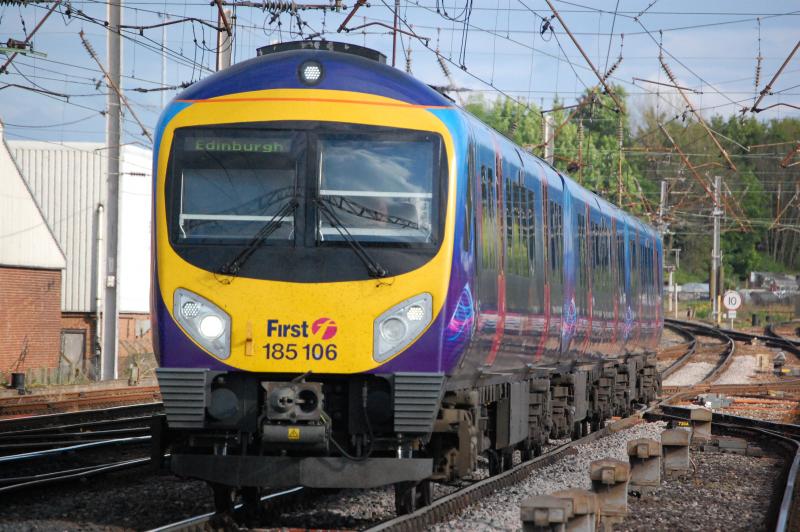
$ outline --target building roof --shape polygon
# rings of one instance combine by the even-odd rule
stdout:
[[[14,160],[5,139],[2,121],[0,121],[0,266],[49,269],[64,269],[66,265],[65,256],[60,247],[33,195]]]
[[[9,141],[11,152],[66,257],[61,306],[63,312],[95,312],[98,277],[104,275],[104,248],[98,251],[98,228],[105,232],[105,220],[99,212],[99,206],[106,204],[106,186],[107,164],[104,144],[88,142]],[[123,145],[120,164],[120,231],[118,279],[121,312],[148,312],[150,237],[150,225],[151,151]],[[137,236],[132,242],[126,235]]]

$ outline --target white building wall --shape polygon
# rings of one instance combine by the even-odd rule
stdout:
[[[2,123],[0,121],[0,266],[23,267],[49,269],[62,269],[66,266],[65,258],[32,195],[12,157],[4,138]]]
[[[106,202],[106,174],[107,164],[104,144],[83,142],[59,143],[40,141],[8,141],[11,151],[58,242],[66,257],[67,262],[62,285],[62,312],[95,312],[95,303],[98,269],[97,251],[98,205]],[[119,295],[121,312],[148,312],[150,235],[151,151],[133,146],[123,146],[120,165],[121,175]]]
[[[121,312],[149,312],[151,241],[152,152],[135,146],[123,146],[121,165],[121,195],[119,248],[120,262],[119,307]]]

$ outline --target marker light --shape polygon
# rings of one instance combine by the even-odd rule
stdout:
[[[230,316],[217,306],[206,299],[185,289],[179,288],[174,292],[174,316],[186,333],[203,348],[218,358],[227,359],[230,355],[230,341],[231,321]]]
[[[319,83],[323,76],[323,69],[321,63],[312,60],[302,63],[299,70],[299,74],[301,81],[307,85],[315,85]]]
[[[200,310],[200,306],[194,301],[188,301],[182,305],[181,309],[182,313],[185,318],[194,318],[198,315]]]
[[[406,313],[406,316],[409,321],[421,321],[425,316],[425,310],[421,306],[417,305],[412,305]]]
[[[413,297],[391,308],[379,316],[374,323],[374,334],[373,357],[376,362],[383,362],[404,349],[416,339],[432,321],[432,296],[426,292]]]

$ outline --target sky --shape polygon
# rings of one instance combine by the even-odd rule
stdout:
[[[649,82],[670,83],[659,62],[659,51],[694,105],[705,115],[732,115],[753,104],[754,98],[776,72],[800,37],[800,4],[795,0],[746,1],[742,0],[585,0],[552,2],[595,68],[603,72],[623,57],[610,79],[625,88],[635,105],[651,105],[670,115],[680,115],[686,108],[673,89]],[[398,36],[396,66],[405,70],[410,51],[411,74],[429,84],[449,85],[435,54],[437,49],[463,98],[479,93],[488,99],[504,96],[550,108],[555,97],[568,105],[599,80],[544,0],[400,0],[398,16],[403,33]],[[105,64],[107,0],[62,1],[32,39],[34,55],[18,55],[6,75],[0,75],[0,120],[4,121],[6,138],[55,141],[105,141],[106,90],[102,73],[81,43],[80,30]],[[217,7],[209,2],[166,0],[123,0],[123,24],[135,27],[123,31],[123,91],[146,128],[152,132],[162,108],[179,90],[153,90],[197,81],[213,74],[215,62]],[[359,9],[344,32],[336,32],[355,2],[344,0],[342,10],[301,10],[298,17],[287,13],[276,15],[257,7],[232,6],[235,16],[233,63],[253,58],[259,45],[304,39],[317,34],[328,40],[357,43],[384,52],[392,62],[392,29],[395,0],[373,0]],[[53,4],[0,5],[0,43],[10,38],[24,40]],[[783,103],[800,106],[800,51],[789,63],[760,107]],[[123,122],[124,142],[148,147],[152,146],[128,111]],[[800,116],[800,109],[778,105],[757,115],[761,119]],[[762,58],[758,90],[754,84],[759,53]],[[144,28],[166,21],[176,22],[166,27]],[[310,5],[310,1],[298,0],[297,5]]]

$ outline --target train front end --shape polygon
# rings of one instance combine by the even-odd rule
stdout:
[[[160,445],[171,450],[171,468],[179,475],[207,480],[221,489],[302,486],[327,488],[362,487],[419,482],[431,474],[432,460],[421,451],[436,416],[449,363],[445,333],[453,321],[446,318],[453,265],[455,164],[453,135],[441,116],[448,113],[449,102],[422,84],[372,58],[342,51],[315,48],[272,52],[219,73],[188,89],[167,107],[159,124],[155,158],[153,303],[160,384],[166,412]]]

